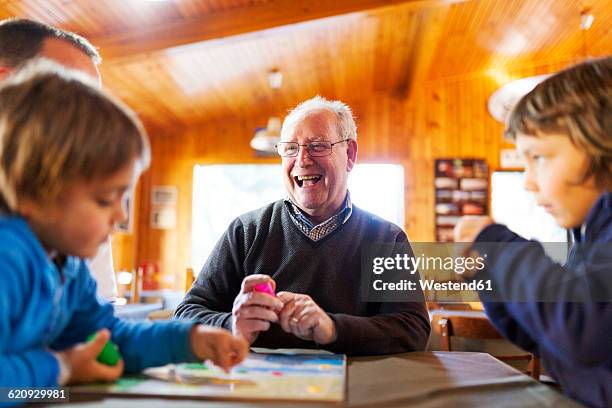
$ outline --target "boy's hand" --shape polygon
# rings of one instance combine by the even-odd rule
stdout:
[[[459,220],[454,229],[454,242],[473,242],[484,228],[494,223],[493,219],[487,216],[464,216]]]
[[[213,363],[222,368],[227,372],[230,368],[239,363],[245,358],[249,350],[249,345],[242,337],[234,336],[227,330],[204,325],[197,324],[192,328],[190,336],[191,346],[194,353],[197,357],[203,360],[210,359]]]
[[[124,363],[122,359],[114,366],[109,366],[101,363],[96,360],[106,343],[110,338],[110,333],[107,329],[103,329],[97,332],[93,340],[89,342],[76,344],[76,345],[59,353],[65,360],[71,369],[71,374],[68,380],[68,384],[86,383],[100,381],[110,382],[114,381],[122,375],[124,367]]]

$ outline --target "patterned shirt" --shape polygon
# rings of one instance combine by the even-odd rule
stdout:
[[[288,197],[284,201],[294,223],[308,238],[315,242],[316,242],[333,232],[338,226],[344,224],[350,217],[352,213],[352,203],[350,197],[350,193],[348,192],[344,201],[344,205],[340,211],[328,219],[316,225],[314,225],[311,221],[298,206],[296,206]]]

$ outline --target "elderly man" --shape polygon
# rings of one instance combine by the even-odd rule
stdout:
[[[73,33],[65,31],[33,21],[25,19],[8,19],[0,22],[0,81],[20,66],[37,57],[51,59],[69,68],[84,72],[100,82],[100,76],[97,66],[101,60],[97,50],[85,39]],[[117,293],[115,277],[112,261],[110,240],[102,245],[97,255],[90,261],[90,269],[97,283],[97,294],[112,301],[117,297]]]
[[[350,108],[341,102],[316,97],[297,106],[286,118],[283,124],[278,152],[282,158],[283,176],[288,197],[241,216],[234,220],[216,246],[187,296],[176,310],[175,317],[196,319],[204,323],[224,327],[245,337],[252,345],[262,347],[321,348],[353,355],[397,353],[424,349],[431,329],[424,302],[365,302],[360,295],[361,268],[360,261],[362,247],[374,242],[407,243],[407,237],[399,227],[352,205],[347,188],[347,178],[356,161],[357,153],[356,128]],[[254,290],[255,285],[268,283],[278,291],[277,297]]]

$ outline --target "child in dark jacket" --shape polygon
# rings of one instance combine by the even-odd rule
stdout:
[[[541,245],[528,241],[486,217],[463,218],[455,229],[455,241],[474,242],[472,248],[488,255],[485,269],[476,273],[474,278],[491,280],[497,292],[494,300],[490,293],[480,292],[487,314],[501,333],[521,347],[541,357],[548,372],[559,382],[566,394],[590,406],[612,407],[612,192],[612,57],[586,62],[563,71],[547,79],[520,100],[511,115],[506,133],[525,158],[525,187],[554,218],[559,225],[570,230],[574,242],[563,267],[546,256]],[[509,243],[494,247],[493,242]]]
[[[106,241],[115,224],[125,219],[123,200],[149,162],[150,152],[147,138],[140,123],[130,111],[101,91],[83,75],[68,71],[48,61],[37,61],[0,85],[0,387],[47,387],[86,382],[116,380],[124,371],[135,372],[147,367],[179,362],[209,359],[226,369],[243,359],[249,349],[246,342],[227,331],[198,324],[192,321],[180,321],[131,323],[115,318],[111,305],[96,297],[96,285],[84,260],[96,254],[99,246]],[[113,366],[100,363],[96,359],[110,337],[118,346],[123,359]],[[92,341],[86,341],[91,333],[97,333]]]

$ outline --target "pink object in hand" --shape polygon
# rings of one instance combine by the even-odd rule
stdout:
[[[266,293],[274,297],[276,297],[274,290],[270,282],[265,282],[267,283],[262,283],[254,285],[254,291]]]

